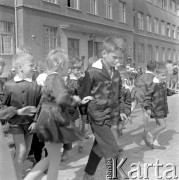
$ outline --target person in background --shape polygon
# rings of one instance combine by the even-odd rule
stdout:
[[[178,72],[179,74],[178,70],[177,63],[174,63],[173,70],[172,84],[172,89],[175,89],[176,90],[178,83]]]
[[[170,88],[171,88],[172,84],[173,70],[173,65],[172,60],[168,60],[166,65],[167,71],[167,87]]]
[[[149,115],[147,114],[143,104],[145,98],[145,94],[149,91],[153,82],[153,80],[155,76],[156,65],[156,61],[152,60],[151,60],[147,62],[147,71],[141,75],[137,81],[136,80],[135,85],[133,88],[131,92],[132,102],[131,112],[133,112],[135,109],[137,104],[139,103],[142,109],[143,113],[143,117],[144,129],[143,138],[147,146],[149,145],[149,147],[152,140],[152,137],[149,131],[148,130]]]
[[[131,104],[132,106],[131,94],[129,86],[127,84],[127,71],[126,67],[122,65],[123,66],[119,66],[117,70],[119,71],[121,76],[122,82],[122,100],[124,103],[125,113],[128,118],[128,120],[132,119],[130,118],[131,112]],[[123,121],[122,120],[119,115],[118,133],[118,141],[120,142],[120,138],[122,135],[122,131],[125,127],[125,125],[128,121],[127,122]],[[120,145],[120,143],[118,144]]]
[[[150,134],[152,135],[152,143],[150,143],[150,147],[156,149],[166,149],[166,147],[159,144],[159,137],[162,131],[166,129],[166,118],[169,112],[168,109],[167,96],[170,96],[174,94],[179,93],[177,91],[167,88],[166,79],[167,81],[167,68],[165,64],[161,62],[162,63],[158,63],[156,70],[156,77],[154,78],[149,91],[146,92],[144,102],[144,110],[145,108],[147,114],[152,118],[155,118],[157,127],[152,130]]]
[[[4,82],[2,78],[0,77],[0,107],[3,99],[4,93]],[[5,62],[1,57],[0,59],[0,76],[3,74],[5,67]]]

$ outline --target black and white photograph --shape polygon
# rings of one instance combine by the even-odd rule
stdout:
[[[179,180],[179,0],[0,0],[0,180],[134,180]]]

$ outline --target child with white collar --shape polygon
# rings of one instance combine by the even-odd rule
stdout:
[[[40,100],[41,92],[41,88],[37,84],[37,83],[32,81],[32,74],[35,62],[33,56],[27,53],[20,53],[14,56],[13,62],[17,75],[11,80],[5,83],[5,92],[4,99],[2,104],[3,106],[0,112],[0,119],[7,119],[9,123],[9,131],[13,136],[14,141],[15,145],[15,153],[14,162],[18,180],[22,180],[23,168],[24,162],[29,152],[31,145],[33,135],[32,133],[35,127],[34,116],[33,116],[36,111],[36,108]]]
[[[166,118],[168,113],[169,113],[168,109],[167,96],[170,96],[177,93],[177,92],[168,88],[167,87],[166,81],[167,77],[167,69],[165,64],[163,63],[158,63],[156,70],[156,76],[153,80],[152,88],[146,94],[144,102],[144,107],[146,110],[147,114],[151,117],[156,119],[156,123],[158,126],[154,129],[153,129],[151,133],[153,138],[153,144],[151,144],[151,147],[157,149],[165,149],[167,148],[163,146],[158,143],[159,136],[161,132],[165,129],[166,129]]]

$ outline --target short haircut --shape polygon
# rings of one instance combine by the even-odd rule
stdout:
[[[27,60],[31,60],[34,61],[34,57],[30,54],[26,52],[21,52],[17,54],[13,57],[13,66],[16,70],[18,68],[16,67],[22,66]]]
[[[167,71],[167,68],[165,63],[163,62],[159,62],[157,63],[156,72],[158,74],[163,73]]]
[[[52,70],[54,69],[56,65],[61,65],[59,64],[67,63],[68,61],[68,57],[66,53],[63,49],[59,48],[57,48],[55,49],[50,51],[49,54],[48,54],[46,59],[47,65],[48,70]]]
[[[5,66],[5,62],[1,57],[0,60],[0,66]]]
[[[114,51],[119,50],[123,51],[124,41],[122,38],[108,37],[104,39],[103,42],[103,50],[105,50],[109,53]]]
[[[156,69],[156,64],[157,64],[155,60],[149,60],[147,63],[147,70],[154,72]]]

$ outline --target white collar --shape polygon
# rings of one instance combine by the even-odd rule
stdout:
[[[98,69],[102,69],[103,65],[102,64],[102,59],[100,59],[98,60],[92,64],[92,67],[94,67]]]
[[[146,73],[153,74],[155,75],[153,72],[146,70],[145,74]]]
[[[160,83],[160,80],[156,77],[154,77],[153,82],[156,83]]]
[[[23,81],[23,80],[28,82],[32,82],[32,78],[26,78],[24,79],[20,78],[18,74],[14,77],[14,82],[18,82]]]
[[[77,78],[72,72],[69,76],[71,80],[77,80]]]

